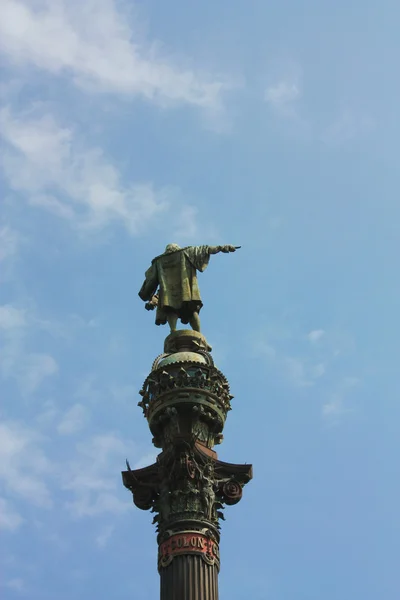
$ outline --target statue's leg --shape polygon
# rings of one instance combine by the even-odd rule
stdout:
[[[200,332],[200,322],[199,313],[197,312],[193,312],[193,313],[190,320],[190,324],[193,330],[199,332]]]
[[[172,332],[176,331],[176,329],[178,317],[174,312],[168,312],[167,316],[167,320],[170,327],[171,332]]]

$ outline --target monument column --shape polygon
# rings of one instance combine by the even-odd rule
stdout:
[[[122,473],[124,485],[132,492],[135,506],[154,513],[153,521],[158,533],[158,569],[160,574],[161,600],[218,600],[220,520],[224,520],[224,508],[241,500],[243,487],[252,477],[252,466],[221,462],[213,448],[222,441],[222,433],[232,398],[227,380],[215,365],[211,355],[211,350],[202,334],[191,329],[172,332],[165,340],[164,353],[157,357],[140,393],[142,398],[139,404],[148,422],[155,446],[161,450],[156,463],[142,469],[131,470],[127,462],[127,470]]]
[[[235,252],[240,246],[227,245],[213,246],[204,245],[181,248],[176,244],[168,244],[163,253],[152,260],[139,294],[147,310],[156,310],[156,325],[169,324],[171,332],[165,341],[163,353],[156,358],[140,393],[142,399],[139,403],[148,422],[155,446],[161,450],[155,463],[145,468],[132,471],[127,461],[127,470],[122,473],[124,485],[132,492],[135,505],[144,510],[151,510],[158,534],[158,567],[161,585],[161,600],[218,600],[220,520],[224,519],[224,506],[236,504],[241,498],[243,486],[252,478],[252,466],[221,462],[213,448],[222,441],[222,433],[232,398],[227,380],[214,364],[210,348],[200,330],[200,311],[203,307],[196,274],[205,270],[212,254]],[[175,331],[178,319],[184,324],[190,323],[192,330]]]

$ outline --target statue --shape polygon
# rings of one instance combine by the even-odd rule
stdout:
[[[212,519],[215,499],[214,483],[213,478],[213,470],[212,465],[208,464],[203,468],[202,483],[202,489],[201,491],[204,508],[204,512],[207,519]]]
[[[151,266],[146,272],[145,280],[139,293],[140,298],[146,302],[145,307],[148,311],[157,308],[155,325],[169,324],[171,332],[176,331],[178,317],[184,325],[189,323],[193,330],[200,332],[200,322],[199,313],[203,305],[200,295],[197,278],[197,271],[203,272],[206,268],[211,254],[233,252],[241,246],[226,245],[218,246],[212,246],[204,245],[181,248],[176,244],[168,244],[163,254],[153,259]]]

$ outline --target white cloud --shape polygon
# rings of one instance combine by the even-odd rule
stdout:
[[[5,490],[9,494],[21,497],[31,504],[46,508],[50,507],[52,503],[50,493],[46,479],[52,470],[52,466],[41,447],[42,438],[34,431],[16,422],[5,421],[0,424],[0,478]]]
[[[16,255],[20,239],[16,231],[10,227],[10,226],[6,225],[0,228],[0,262],[4,261]]]
[[[330,401],[324,404],[322,408],[322,415],[325,419],[329,419],[330,421],[334,421],[344,414],[352,411],[344,406],[344,399],[343,394],[339,392],[337,394],[336,392],[330,395]]]
[[[8,501],[4,498],[0,497],[0,529],[12,531],[16,530],[22,523],[23,519],[12,507]]]
[[[130,25],[129,15],[118,10],[116,1],[110,0],[87,0],[83,2],[76,0],[39,0],[33,3],[28,0],[3,0],[0,27],[0,48],[14,65],[36,67],[54,75],[69,75],[76,84],[92,91],[110,92],[131,96],[138,95],[148,100],[164,103],[182,103],[208,109],[218,109],[221,105],[221,94],[225,87],[222,80],[197,74],[190,68],[181,68],[165,55],[160,54],[160,47],[154,44],[142,44]]]
[[[99,148],[86,147],[73,131],[58,124],[51,115],[35,115],[29,112],[15,117],[9,108],[1,108],[0,113],[0,132],[6,143],[0,162],[9,184],[12,189],[22,193],[30,205],[48,211],[65,220],[82,232],[98,231],[115,222],[122,223],[131,235],[140,235],[150,226],[165,226],[165,219],[172,220],[171,227],[175,226],[175,233],[185,238],[195,235],[198,230],[198,209],[182,203],[176,190],[167,187],[157,190],[149,183],[122,184],[120,172],[104,157]]]
[[[314,330],[310,331],[307,337],[310,342],[315,343],[319,341],[325,334],[325,331],[321,329],[317,329],[319,330]]]
[[[368,115],[356,113],[348,109],[341,112],[326,129],[322,135],[322,140],[328,144],[335,145],[341,145],[357,138],[363,137],[372,132],[375,126],[374,120]]]
[[[332,421],[347,413],[353,412],[353,409],[348,408],[345,404],[345,402],[350,392],[353,388],[361,383],[359,378],[352,376],[346,376],[341,380],[336,389],[331,395],[330,393],[329,401],[324,404],[322,408],[322,413],[323,417]]]
[[[319,376],[314,373],[314,367],[310,367],[306,358],[283,356],[281,359],[281,363],[286,376],[296,387],[306,387],[314,385],[314,380]]]
[[[155,450],[143,456],[134,464],[133,468],[135,469],[139,469],[150,465],[156,462],[157,456],[160,452]]]
[[[58,433],[62,435],[69,435],[74,434],[81,430],[83,427],[87,418],[87,410],[82,404],[76,404],[67,411],[58,425],[57,428]]]
[[[47,400],[43,403],[41,412],[38,413],[35,419],[36,423],[41,427],[45,428],[49,426],[53,427],[53,423],[58,416],[59,412],[56,407],[54,401],[50,400]]]
[[[26,315],[24,311],[10,304],[0,306],[0,348],[2,359],[0,362],[0,371],[3,377],[7,378],[16,374],[16,370],[20,367],[22,359],[24,355],[22,350],[26,331]]]
[[[178,215],[178,227],[186,232],[189,225],[191,232],[196,225],[195,220],[196,209],[189,206],[172,207],[171,198],[176,193],[166,188],[156,191],[151,183],[140,183],[124,186],[121,182],[120,173],[103,155],[100,149],[87,147],[75,136],[73,130],[60,126],[51,115],[34,116],[26,113],[15,117],[7,107],[0,111],[1,134],[7,143],[0,161],[11,188],[24,194],[29,204],[51,212],[82,230],[99,230],[113,222],[122,222],[131,234],[140,234],[152,223],[169,213]]]
[[[35,391],[47,377],[54,375],[58,372],[58,366],[54,358],[50,354],[36,353],[30,353],[25,356],[19,370],[20,383],[22,390],[26,393],[31,393]]]
[[[96,537],[95,540],[97,547],[101,549],[105,548],[108,542],[114,531],[114,526],[110,525],[106,525]]]
[[[265,94],[265,100],[273,106],[279,108],[283,105],[292,102],[299,97],[300,93],[299,87],[296,83],[285,81],[281,81],[277,83],[268,87],[267,88]]]
[[[122,440],[118,434],[111,432],[94,436],[71,447],[72,457],[66,459],[50,462],[44,451],[44,444],[49,441],[34,430],[18,422],[6,421],[0,424],[0,486],[4,491],[4,498],[0,497],[0,527],[11,531],[19,527],[23,520],[10,503],[13,497],[19,498],[28,503],[43,508],[51,508],[53,504],[52,491],[57,485],[63,496],[63,502],[72,518],[96,517],[107,513],[114,516],[121,514],[131,509],[131,499],[128,492],[122,486],[120,473],[125,467],[126,457],[136,458],[133,443]],[[113,532],[101,531],[97,543],[101,548]],[[137,457],[137,464],[152,462],[153,456]]]
[[[130,509],[129,498],[122,500],[118,497],[123,492],[118,474],[124,467],[126,458],[132,451],[131,446],[113,433],[96,436],[77,446],[77,456],[69,465],[63,478],[63,489],[71,493],[73,499],[67,502],[67,506],[72,516],[76,518],[97,516],[105,513],[118,514]]]
[[[299,85],[297,81],[284,79],[268,86],[265,92],[264,98],[268,105],[277,113],[281,116],[288,117],[292,117],[296,116],[296,110],[295,106],[297,101],[301,94]]]
[[[26,352],[25,348],[28,331],[38,324],[26,311],[9,304],[0,306],[0,349],[2,357],[0,364],[0,372],[3,378],[14,378],[24,394],[34,393],[46,378],[58,373],[58,365],[54,358],[47,353],[33,352]]]
[[[98,380],[98,376],[92,373],[93,374],[88,374],[79,382],[76,390],[74,394],[74,398],[93,404],[98,403],[104,400],[105,396],[105,391],[104,386],[101,385]]]
[[[269,343],[262,341],[257,346],[258,351],[262,353],[267,359],[271,360],[276,358],[277,352],[275,348]]]
[[[6,330],[10,330],[23,327],[26,323],[25,315],[25,311],[8,304],[0,306],[0,329]]]
[[[23,592],[25,588],[24,581],[20,578],[13,578],[6,583],[7,587],[15,591],[19,592]]]
[[[297,387],[306,387],[313,386],[317,380],[325,374],[326,368],[324,363],[314,363],[311,357],[306,354],[303,356],[292,356],[283,349],[277,347],[269,342],[261,341],[257,346],[258,350],[266,359],[269,363],[273,364],[275,369],[286,379],[293,385]]]
[[[317,387],[319,396],[322,400],[322,416],[331,423],[336,423],[341,415],[353,412],[348,406],[347,399],[356,387],[361,383],[358,377],[345,374],[348,368],[348,355],[354,353],[355,343],[350,333],[337,330],[329,330],[329,337],[323,329],[310,330],[308,334],[275,323],[271,323],[265,327],[263,338],[256,345],[257,353],[262,356],[273,371],[285,381],[298,388],[306,388]],[[324,337],[324,343],[318,343]],[[254,348],[254,339],[251,344]]]
[[[315,379],[322,377],[325,374],[326,370],[326,365],[323,363],[319,363],[317,364],[312,366],[310,370],[312,378]]]

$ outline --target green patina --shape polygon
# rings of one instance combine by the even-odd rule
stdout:
[[[190,323],[193,330],[200,331],[200,324],[199,313],[203,305],[198,284],[197,271],[202,272],[207,268],[211,254],[234,252],[238,247],[230,245],[216,246],[201,245],[181,248],[175,244],[169,244],[164,253],[153,259],[150,267],[145,274],[145,280],[139,292],[140,298],[146,302],[146,309],[151,310],[156,308],[156,325],[162,325],[168,322],[172,331],[176,330],[177,319],[179,319],[185,324]]]

